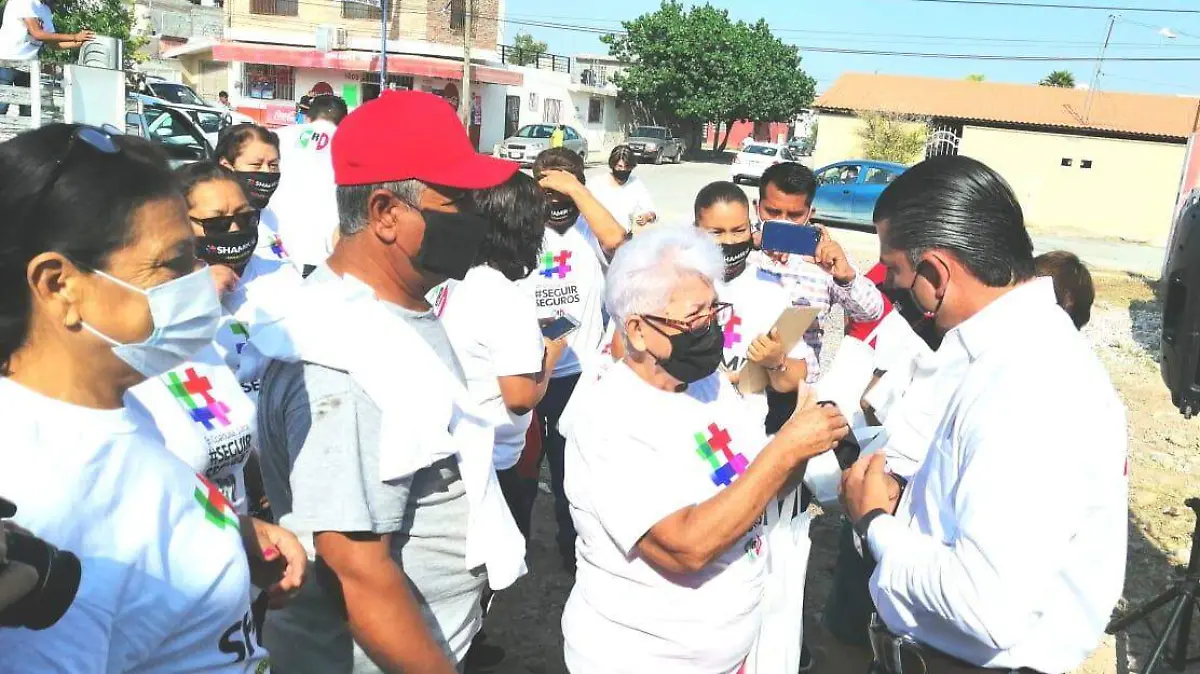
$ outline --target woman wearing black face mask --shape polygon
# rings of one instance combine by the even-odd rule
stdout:
[[[262,211],[266,210],[279,183],[280,171],[280,143],[277,134],[263,127],[251,123],[229,127],[221,133],[215,153],[219,164],[236,173],[243,183],[251,206]]]
[[[202,446],[206,442],[237,448],[218,468],[225,471],[208,476],[226,490],[232,502],[250,512],[262,503],[262,489],[253,449],[256,445],[255,405],[261,372],[267,362],[244,348],[253,322],[271,314],[269,308],[302,280],[289,262],[262,256],[257,250],[260,211],[250,205],[242,182],[234,172],[214,163],[202,162],[179,168],[174,174],[184,192],[198,259],[204,260],[217,285],[224,311],[213,343],[199,354],[195,362],[186,365],[202,373],[217,366],[233,371],[205,375],[214,387],[213,395],[228,407],[224,424],[214,423],[210,433],[179,434]],[[160,382],[155,380],[135,389],[136,398],[160,427],[169,410],[177,406]],[[180,370],[179,379],[186,379],[186,367]]]
[[[720,290],[721,299],[733,305],[723,325],[723,349],[722,368],[734,382],[746,362],[755,362],[769,373],[769,391],[775,393],[794,393],[808,375],[808,359],[815,358],[811,348],[801,339],[789,352],[785,352],[779,337],[770,331],[781,313],[791,305],[787,292],[776,276],[760,274],[758,268],[749,259],[753,246],[748,200],[742,189],[730,182],[720,181],[704,187],[697,196],[694,208],[696,227],[712,236],[722,249],[724,261],[724,283]],[[768,390],[749,396],[765,425],[768,414]],[[788,406],[778,423],[791,414]],[[776,431],[776,425],[767,432]]]
[[[245,349],[251,324],[273,314],[272,307],[277,306],[290,291],[298,287],[302,280],[290,262],[273,254],[270,241],[263,245],[264,229],[260,224],[261,212],[253,206],[238,175],[221,165],[202,162],[182,167],[175,172],[187,199],[188,215],[196,241],[197,256],[206,262],[216,281],[225,313],[215,345],[249,394],[256,398],[259,378],[266,362]]]
[[[657,222],[658,218],[649,192],[644,182],[632,175],[637,164],[635,155],[627,145],[619,145],[612,150],[608,162],[610,174],[598,180],[593,189],[596,197],[622,226],[635,234],[642,228]]]
[[[772,440],[767,437],[761,421],[746,413],[746,404],[719,369],[723,345],[721,321],[730,310],[716,295],[725,264],[712,239],[692,227],[659,227],[634,238],[613,259],[606,298],[608,309],[627,348],[624,358],[578,390],[562,418],[568,437],[566,490],[578,530],[579,574],[563,615],[566,665],[571,672],[662,671],[685,658],[694,672],[734,672],[745,662],[760,629],[769,549],[760,517],[807,459],[829,450],[849,431],[839,412],[808,399]]]

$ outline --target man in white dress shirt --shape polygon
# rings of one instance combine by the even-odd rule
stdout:
[[[997,173],[975,160],[960,156],[932,159],[909,170],[886,189],[875,210],[884,264],[896,286],[911,287],[914,299],[946,333],[938,352],[940,366],[960,371],[925,460],[896,503],[888,494],[896,491],[882,453],[860,460],[845,475],[842,486],[848,514],[878,565],[869,584],[879,619],[871,630],[877,671],[894,672],[893,659],[909,664],[920,656],[930,673],[991,671],[1060,674],[1078,667],[1098,643],[1123,586],[1126,557],[1127,480],[1125,411],[1104,368],[1056,300],[1051,279],[1035,279],[1032,247],[1015,194]]]

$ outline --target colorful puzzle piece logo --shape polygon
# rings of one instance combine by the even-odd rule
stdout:
[[[236,321],[229,324],[230,331],[239,338],[239,340],[235,347],[237,354],[241,354],[249,339],[248,329],[243,323]]]
[[[217,487],[198,473],[197,477],[203,484],[203,488],[198,486],[194,491],[194,497],[204,510],[206,519],[222,530],[228,527],[239,529],[239,523],[234,510],[229,502]]]
[[[724,349],[730,349],[736,344],[742,341],[742,336],[738,330],[742,322],[741,317],[737,316],[735,312],[730,312],[730,317],[723,327],[724,345]]]
[[[288,255],[281,239],[278,235],[273,235],[270,245],[272,253],[277,257],[282,259]]]
[[[181,380],[177,372],[167,373],[168,389],[180,404],[187,410],[194,421],[203,425],[206,430],[213,430],[216,423],[223,427],[229,426],[231,422],[228,416],[230,409],[227,405],[213,397],[211,383],[207,377],[198,376],[194,368],[188,368],[185,372],[187,380]],[[198,404],[193,396],[199,396],[202,402]]]
[[[710,464],[712,471],[711,478],[716,486],[728,486],[739,476],[745,472],[749,463],[742,454],[733,452],[731,448],[732,439],[728,432],[714,424],[709,424],[708,429],[708,437],[702,432],[694,435],[697,446],[697,453]]]
[[[572,269],[569,263],[572,253],[568,250],[562,250],[557,255],[551,252],[547,252],[543,253],[541,262],[542,268],[540,272],[542,276],[548,279],[557,277],[559,279],[564,279]]]

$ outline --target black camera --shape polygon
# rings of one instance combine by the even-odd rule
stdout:
[[[45,629],[55,624],[66,612],[74,600],[79,587],[81,576],[81,564],[77,556],[68,551],[62,551],[45,541],[34,536],[5,528],[3,532],[6,542],[6,562],[0,567],[0,571],[15,562],[32,567],[37,573],[38,579],[35,586],[18,599],[0,610],[0,627],[21,627],[37,630]],[[10,518],[16,511],[16,506],[0,497],[0,518]]]

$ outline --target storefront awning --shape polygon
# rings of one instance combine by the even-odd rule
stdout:
[[[219,62],[239,62],[296,67],[366,72],[379,71],[379,53],[352,51],[321,52],[314,48],[234,42],[220,42],[202,47],[202,51],[211,48],[211,60]],[[388,73],[454,80],[462,79],[462,61],[410,55],[388,54]],[[519,86],[523,83],[523,74],[501,68],[475,65],[472,69],[472,80],[479,83]],[[164,59],[197,52],[186,45],[163,53]]]

